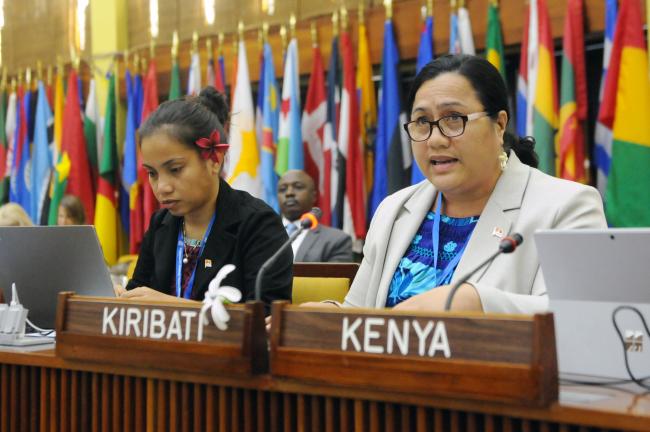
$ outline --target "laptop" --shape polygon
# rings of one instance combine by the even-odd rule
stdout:
[[[612,322],[612,314],[618,306],[626,305],[636,308],[650,325],[650,229],[542,230],[536,232],[534,236],[541,266],[548,293],[550,310],[554,313],[559,372],[562,377],[592,381],[607,379],[629,379],[625,365],[623,346]],[[625,341],[631,372],[638,378],[650,377],[650,335],[646,333],[640,317],[632,311],[622,310],[617,313],[616,319]]]
[[[114,297],[112,282],[95,230],[93,226],[37,226],[33,227],[0,227],[0,285],[6,302],[11,301],[11,286],[15,281],[20,302],[29,310],[28,317],[35,325],[44,329],[53,329],[55,325],[57,299],[59,291],[72,291],[77,294]]]

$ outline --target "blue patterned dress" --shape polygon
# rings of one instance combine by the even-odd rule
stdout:
[[[478,220],[478,216],[463,218],[454,218],[442,215],[440,219],[438,262],[438,268],[434,268],[434,250],[432,237],[435,215],[434,211],[429,211],[424,219],[404,256],[401,260],[395,272],[390,286],[386,303],[386,307],[392,307],[413,296],[425,292],[434,287],[449,284],[453,276],[455,268],[442,280],[436,280],[436,276],[440,277],[447,265],[464,247],[468,241]]]

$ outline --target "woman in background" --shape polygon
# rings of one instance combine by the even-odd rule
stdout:
[[[73,195],[65,195],[61,200],[58,211],[57,225],[82,225],[86,224],[86,220],[84,207],[79,198]]]
[[[14,203],[8,203],[0,206],[0,226],[33,226],[33,224],[25,210],[18,204]]]

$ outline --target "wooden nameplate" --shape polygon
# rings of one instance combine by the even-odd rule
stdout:
[[[315,383],[434,396],[458,397],[546,407],[558,398],[558,378],[553,317],[550,313],[531,316],[446,313],[423,313],[343,308],[332,309],[291,306],[283,302],[275,302],[272,311],[270,370],[272,375]]]
[[[233,376],[247,376],[268,372],[267,342],[264,325],[264,307],[260,301],[226,306],[230,319],[227,330],[221,331],[208,319],[209,325],[199,326],[200,305],[169,302],[140,302],[106,298],[77,296],[69,292],[59,293],[56,322],[56,354],[67,359],[91,361],[181,372]]]

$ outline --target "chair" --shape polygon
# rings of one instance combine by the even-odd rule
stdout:
[[[298,304],[309,302],[316,302],[326,300],[334,300],[342,303],[346,295],[359,267],[358,263],[294,263],[293,270],[294,277],[293,282],[292,304]]]

